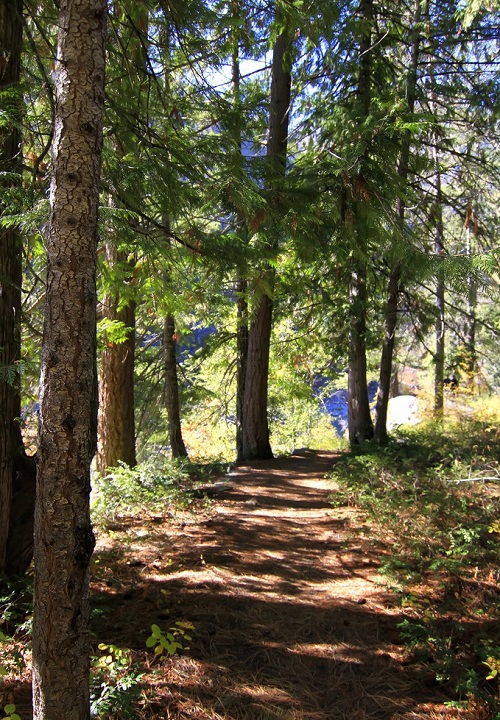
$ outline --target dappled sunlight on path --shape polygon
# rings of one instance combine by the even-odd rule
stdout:
[[[334,453],[303,451],[300,455],[243,465],[228,476],[228,488],[207,512],[183,517],[176,522],[154,517],[146,530],[129,531],[128,563],[121,576],[105,580],[107,561],[115,550],[119,536],[100,538],[97,556],[95,592],[97,602],[109,602],[109,594],[113,594],[113,616],[111,626],[102,625],[100,640],[141,648],[152,622],[166,628],[178,619],[192,622],[195,627],[190,652],[167,660],[155,676],[155,699],[150,702],[148,717],[262,720],[282,718],[290,720],[407,720],[460,717],[447,710],[435,688],[422,685],[406,665],[396,626],[403,619],[391,593],[381,582],[377,570],[380,558],[370,542],[369,531],[351,508],[332,508],[327,497],[335,488],[325,475],[335,463]]]

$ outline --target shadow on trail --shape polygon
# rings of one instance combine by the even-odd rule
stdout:
[[[344,519],[327,503],[328,490],[321,479],[333,463],[333,457],[309,455],[304,458],[294,457],[239,470],[230,477],[234,487],[210,518],[187,525],[177,535],[157,532],[153,555],[125,566],[108,591],[94,592],[94,606],[104,612],[96,626],[98,640],[142,650],[153,622],[166,629],[178,620],[189,620],[195,627],[189,655],[171,657],[160,666],[165,690],[153,703],[154,717],[259,720],[282,718],[293,720],[399,720],[432,717],[432,708],[444,700],[434,687],[425,687],[402,660],[396,626],[404,616],[389,607],[392,599],[371,581],[375,559],[348,546]],[[104,568],[107,560],[104,553],[95,559]],[[257,502],[250,510],[246,504],[249,499]]]

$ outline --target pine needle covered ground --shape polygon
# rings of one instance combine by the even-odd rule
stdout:
[[[153,511],[116,516],[101,529],[94,558],[92,585],[94,664],[92,672],[92,710],[95,717],[114,719],[284,720],[492,720],[499,717],[497,672],[500,664],[498,618],[498,536],[495,513],[498,508],[498,482],[456,482],[450,475],[450,463],[458,462],[458,451],[445,463],[437,448],[426,450],[424,471],[410,435],[384,450],[366,448],[353,455],[308,451],[272,461],[248,463],[225,478],[227,486],[212,499],[195,500],[188,509]],[[15,644],[4,641],[5,675],[0,703],[15,703],[22,720],[29,719],[29,652],[16,666],[12,660]],[[483,428],[484,445],[474,451],[484,462],[473,471],[498,477],[498,457],[491,428]],[[469,516],[467,527],[459,523],[460,511]],[[4,623],[5,635],[13,632],[13,624]]]

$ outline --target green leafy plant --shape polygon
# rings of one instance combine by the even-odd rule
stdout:
[[[92,658],[91,665],[90,688],[90,713],[92,718],[112,717],[114,713],[119,713],[118,717],[133,720],[137,715],[136,703],[141,694],[140,683],[144,675],[132,661],[130,652],[112,644],[101,643],[97,646],[101,654]]]
[[[20,674],[25,670],[27,665],[23,650],[19,643],[15,642],[13,638],[9,637],[0,631],[0,644],[5,646],[2,651],[2,656],[4,662],[0,663],[0,677],[13,672]]]
[[[191,641],[192,637],[186,632],[194,630],[192,623],[183,621],[176,621],[173,627],[170,627],[166,632],[162,631],[158,625],[154,624],[151,627],[151,634],[146,641],[147,648],[153,648],[156,656],[161,657],[165,655],[174,655],[177,651],[190,649],[182,643]]]
[[[500,657],[493,656],[489,656],[486,661],[483,661],[483,664],[488,668],[489,672],[485,680],[492,680],[500,676]]]
[[[0,676],[5,676],[8,672],[8,671],[5,665],[1,664],[0,665]],[[0,643],[6,642],[7,638],[4,633],[0,631]]]
[[[104,521],[120,513],[135,514],[141,513],[145,505],[150,509],[159,508],[163,511],[167,503],[174,507],[187,505],[191,499],[182,489],[189,479],[183,464],[168,459],[159,453],[153,453],[149,459],[132,468],[122,463],[111,469],[104,479],[97,475],[93,479],[92,512],[96,521]]]
[[[16,713],[16,708],[15,704],[8,704],[4,706],[3,710],[5,714],[2,720],[21,720],[20,716]]]

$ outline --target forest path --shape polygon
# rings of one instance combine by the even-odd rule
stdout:
[[[446,708],[438,690],[419,681],[406,661],[396,626],[404,617],[377,572],[381,552],[370,544],[369,529],[353,508],[333,508],[327,499],[334,487],[325,477],[338,456],[329,452],[303,451],[290,457],[248,463],[229,474],[230,489],[206,511],[168,520],[157,516],[128,528],[126,545],[120,528],[100,539],[96,553],[94,598],[113,605],[112,617],[99,628],[99,640],[142,649],[152,622],[167,630],[178,620],[192,622],[195,627],[190,650],[153,666],[147,682],[155,685],[150,702],[139,717],[217,720],[405,720],[456,718],[456,711]],[[117,569],[116,551],[126,560]],[[109,579],[110,567],[116,576]]]

